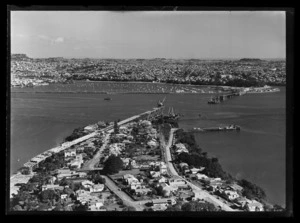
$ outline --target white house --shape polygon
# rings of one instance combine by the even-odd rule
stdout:
[[[175,187],[181,186],[186,184],[186,182],[182,179],[178,177],[173,177],[169,179],[168,182],[170,186]]]
[[[180,143],[176,144],[175,145],[175,151],[178,155],[179,154],[183,152],[189,153],[188,149],[186,148],[184,144]]]
[[[233,200],[239,197],[239,194],[235,191],[228,190],[224,190],[223,193],[227,199],[232,200]]]
[[[94,192],[94,193],[103,191],[104,187],[104,184],[97,184],[93,185],[93,186],[89,188],[90,192]]]
[[[249,211],[254,211],[252,212],[257,211],[264,211],[263,205],[259,202],[254,200],[252,200],[251,203],[247,202],[245,206],[245,209]]]
[[[47,184],[49,185],[42,185],[42,191],[47,190],[56,190],[54,189],[63,190],[64,188],[64,187],[57,184],[58,185],[51,184]]]
[[[123,177],[123,178],[127,183],[128,184],[130,185],[134,182],[139,183],[138,179],[133,176],[134,175],[129,174],[125,174]]]
[[[167,180],[165,177],[161,176],[158,178],[158,182],[161,183],[165,183]]]
[[[67,198],[68,194],[61,194],[61,200],[63,200]]]
[[[200,180],[208,179],[209,177],[204,174],[197,173],[196,176],[197,179]]]
[[[91,211],[97,211],[102,210],[99,208],[103,207],[103,203],[101,202],[95,202],[97,203],[93,203],[89,205],[88,210]]]
[[[94,186],[94,183],[88,180],[86,180],[82,182],[81,183],[83,187],[88,189]]]
[[[79,169],[83,163],[83,159],[82,154],[78,154],[80,155],[76,155],[76,157],[70,164],[71,167],[75,167],[75,168]]]
[[[69,150],[65,150],[64,153],[64,157],[66,158],[71,157],[75,157],[76,155],[76,149],[71,149]]]
[[[156,171],[150,171],[150,174],[152,178],[156,178],[160,176],[161,173]]]

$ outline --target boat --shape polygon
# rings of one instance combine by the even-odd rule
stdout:
[[[109,101],[112,99],[109,97],[105,98],[103,99]]]

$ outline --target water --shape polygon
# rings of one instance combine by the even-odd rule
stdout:
[[[111,101],[102,100],[107,96],[102,94],[84,93],[42,93],[42,89],[39,93],[11,93],[11,174],[15,171],[33,156],[57,145],[77,127],[94,123],[100,120],[111,121],[128,117],[148,110],[155,106],[158,100],[167,97],[165,105],[174,107],[175,111],[184,114],[179,126],[186,129],[194,127],[209,127],[228,124],[236,124],[241,126],[241,132],[199,133],[195,134],[197,142],[209,155],[218,157],[224,169],[236,177],[247,179],[257,184],[266,190],[270,202],[277,203],[285,207],[285,88],[280,88],[282,92],[265,94],[250,94],[234,98],[218,105],[208,105],[207,102],[212,94],[122,94],[110,95]],[[33,92],[36,88],[30,88],[27,92]]]

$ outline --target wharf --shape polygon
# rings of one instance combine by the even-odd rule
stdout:
[[[218,104],[229,99],[233,97],[245,95],[243,94],[246,94],[246,91],[240,91],[238,92],[234,92],[229,94],[219,95],[210,99],[208,102],[208,104]]]
[[[196,127],[189,131],[194,132],[201,132],[216,131],[240,131],[240,126],[234,125],[231,125],[222,127],[217,127],[201,128],[196,128]]]

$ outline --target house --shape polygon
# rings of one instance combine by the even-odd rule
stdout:
[[[76,149],[68,149],[70,150],[65,150],[64,153],[64,157],[66,158],[71,157],[75,157],[76,155]]]
[[[169,185],[175,187],[173,186],[177,187],[183,185],[187,184],[186,183],[184,180],[178,177],[173,176],[173,177],[168,180]]]
[[[157,181],[160,183],[165,183],[167,180],[165,177],[161,176],[157,178]]]
[[[237,191],[242,191],[243,189],[243,187],[239,186],[239,185],[235,183],[229,186],[229,187],[234,190]]]
[[[226,199],[233,200],[239,197],[239,194],[235,191],[227,190],[225,190],[222,192]]]
[[[204,174],[197,173],[196,176],[197,179],[200,180],[204,180],[210,178]]]
[[[251,200],[248,199],[244,197],[239,197],[235,199],[235,203],[236,203],[242,207],[244,207],[247,203],[251,203]]]
[[[186,148],[184,144],[180,143],[176,144],[175,145],[175,153],[179,154],[183,152],[188,153],[189,153],[188,149]]]
[[[76,158],[71,162],[70,166],[75,168],[79,169],[83,163],[83,159],[82,154],[76,155]]]
[[[94,183],[88,180],[84,180],[86,181],[81,182],[82,186],[87,189],[89,189],[93,187],[94,185]]]
[[[264,211],[263,205],[259,202],[254,200],[252,200],[251,203],[247,202],[245,206],[245,209],[248,211]]]
[[[49,184],[47,185],[42,185],[42,191],[47,190],[57,190],[55,189],[60,190],[62,191],[64,188],[65,187],[61,186],[57,185],[59,184],[55,185],[53,184]]]
[[[193,168],[189,170],[192,172],[190,173],[195,174],[201,171],[203,169]]]
[[[181,170],[185,170],[189,168],[187,167],[189,167],[187,163],[181,162],[179,165],[179,166]]]
[[[179,198],[180,198],[184,200],[194,197],[194,193],[191,191],[181,191],[180,190],[179,195],[176,196]]]
[[[150,174],[152,178],[156,178],[160,177],[160,174],[162,173],[155,171],[150,171]]]
[[[158,147],[159,146],[158,142],[154,139],[151,139],[151,140],[147,142],[147,145],[152,149],[154,149]]]
[[[152,204],[155,205],[165,204],[168,205],[175,205],[176,203],[175,199],[173,198],[165,198],[163,199],[158,199],[152,200]]]
[[[142,164],[144,165],[140,165],[140,167],[139,167],[141,171],[145,171],[150,169],[151,168],[150,165],[148,165]]]
[[[68,196],[68,194],[61,194],[61,200],[63,200],[67,198]]]
[[[81,204],[85,204],[87,203],[89,207],[93,205],[100,206],[101,206],[101,204],[98,203],[102,203],[102,205],[103,207],[103,199],[100,199],[99,197],[91,195],[90,193],[86,191],[84,192],[77,193],[78,191],[75,192],[79,195],[77,195],[77,199]]]
[[[103,191],[104,187],[104,184],[96,184],[89,188],[91,190],[89,191],[95,193]]]
[[[138,179],[133,176],[134,175],[129,174],[125,174],[123,177],[123,179],[124,179],[126,183],[130,185],[134,182],[138,183],[139,182]]]
[[[49,184],[54,184],[57,178],[54,176],[50,177],[50,179],[48,181]]]
[[[57,179],[60,180],[64,178],[68,178],[81,177],[86,177],[87,175],[88,174],[84,172],[80,172],[72,171],[69,169],[60,169],[56,171],[57,175]]]
[[[192,200],[196,200],[200,199],[200,200],[208,196],[206,194],[204,191],[200,190],[194,190],[193,193],[194,191],[194,195],[192,199]]]
[[[88,207],[88,211],[96,211],[105,210],[100,208],[103,207],[103,203],[101,202],[97,202],[90,204]]]
[[[149,188],[143,188],[139,189],[135,189],[135,194],[138,195],[146,195],[147,193],[153,191]]]
[[[93,124],[88,126],[87,126],[83,129],[86,131],[92,132],[96,130],[97,130],[98,126],[97,124]]]
[[[167,197],[171,195],[171,192],[175,192],[177,189],[177,188],[169,186],[168,184],[164,183],[160,183],[159,186],[161,186],[163,190],[164,196],[168,196]]]
[[[142,188],[141,184],[142,186],[141,182],[137,182],[135,181],[130,184],[130,188],[134,190],[137,189]]]

